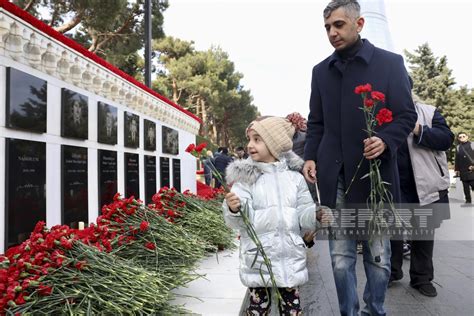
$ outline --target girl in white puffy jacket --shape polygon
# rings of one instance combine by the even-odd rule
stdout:
[[[241,208],[248,207],[248,214],[266,254],[271,261],[273,274],[283,300],[279,307],[281,315],[300,315],[301,309],[297,286],[304,284],[308,279],[306,264],[306,247],[301,235],[301,230],[315,230],[317,219],[326,223],[330,221],[330,212],[322,211],[316,212],[316,208],[303,176],[299,172],[303,165],[304,161],[291,151],[294,128],[288,120],[277,117],[262,117],[252,122],[247,129],[249,159],[237,160],[228,166],[226,172],[227,183],[232,185],[231,192],[226,195],[223,207],[225,221],[229,227],[240,229],[240,276],[242,283],[250,289],[250,302],[246,315],[268,315],[271,304],[271,300],[265,287],[272,283],[260,253],[254,263],[257,248],[247,233],[240,214]]]

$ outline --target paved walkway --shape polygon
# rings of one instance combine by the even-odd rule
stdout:
[[[474,314],[474,207],[463,207],[462,202],[462,191],[459,184],[450,192],[451,200],[451,220],[445,222],[436,234],[437,238],[435,243],[434,256],[435,277],[434,284],[438,291],[438,296],[434,298],[425,297],[409,286],[409,260],[405,260],[403,266],[405,277],[388,289],[385,305],[388,315],[419,316],[429,315],[470,316]],[[191,282],[188,288],[180,289],[176,293],[193,297],[179,297],[175,303],[183,304],[196,315],[238,315],[245,297],[246,289],[241,285],[238,275],[238,250],[220,252],[217,261],[215,256],[203,260],[198,272],[207,274],[206,279],[201,279]],[[301,292],[305,315],[339,315],[339,310],[330,261],[327,241],[316,241],[316,246],[308,250],[308,266],[310,274],[310,281],[301,288]],[[362,261],[362,255],[359,255],[357,265],[358,291],[362,306],[362,295],[365,282],[365,276]]]
[[[201,262],[197,273],[206,275],[205,278],[201,278],[189,283],[188,288],[181,288],[175,291],[177,297],[174,303],[182,305],[196,315],[216,316],[221,315],[238,315],[247,289],[241,284],[238,272],[239,262],[237,247],[234,251],[226,250],[205,259]]]

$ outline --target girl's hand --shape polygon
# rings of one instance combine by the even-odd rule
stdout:
[[[231,212],[236,213],[238,213],[240,210],[240,206],[241,206],[239,197],[234,193],[232,192],[230,192],[225,195],[225,199],[228,206]]]
[[[328,208],[324,206],[323,206],[317,211],[316,215],[316,219],[324,226],[327,227],[331,225],[333,223],[334,219],[331,209]]]
[[[306,243],[310,243],[314,238],[316,234],[316,231],[309,231],[304,234],[303,238],[305,242]]]

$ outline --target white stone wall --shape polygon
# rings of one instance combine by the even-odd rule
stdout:
[[[181,160],[181,189],[196,192],[196,160],[184,150],[190,143],[194,143],[199,124],[195,119],[180,111],[108,70],[81,56],[71,49],[41,33],[9,13],[0,8],[0,188],[0,254],[5,251],[5,191],[5,139],[10,138],[37,141],[46,143],[46,197],[47,213],[46,220],[48,227],[61,223],[61,144],[88,148],[88,187],[89,221],[93,222],[98,215],[99,192],[98,181],[98,149],[117,151],[118,161],[118,191],[124,193],[125,187],[124,152],[140,154],[140,199],[145,200],[144,155],[156,156],[157,162],[157,190],[160,186],[159,157],[167,157],[171,159],[176,158]],[[47,81],[47,133],[41,134],[6,128],[6,67],[12,67]],[[88,140],[81,140],[61,137],[61,88],[65,88],[84,95],[88,97]],[[108,145],[97,142],[97,105],[99,101],[117,107],[118,125],[117,145]],[[124,111],[140,115],[140,146],[136,149],[124,147]],[[161,127],[164,125],[179,131],[179,155],[162,154]],[[143,144],[144,118],[156,123],[156,152],[145,151]],[[172,185],[172,170],[170,170],[170,180]]]

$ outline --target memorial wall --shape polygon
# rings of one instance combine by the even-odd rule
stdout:
[[[28,238],[37,221],[44,220],[48,226],[63,224],[78,227],[80,222],[94,222],[104,204],[110,203],[117,191],[127,197],[132,195],[148,203],[161,186],[174,187],[178,190],[196,190],[195,158],[185,152],[185,148],[194,141],[201,122],[198,118],[145,86],[9,3],[1,2],[0,8],[0,253]]]

